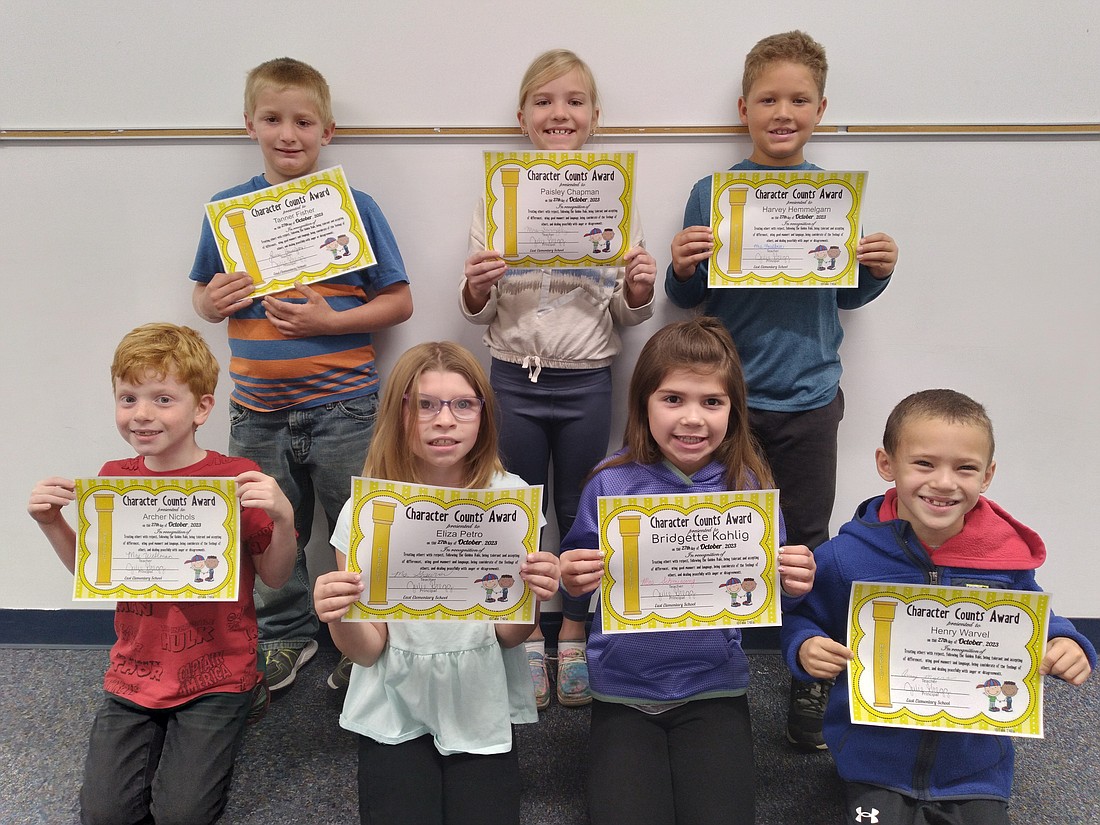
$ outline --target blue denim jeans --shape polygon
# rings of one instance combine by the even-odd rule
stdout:
[[[531,485],[547,485],[551,463],[553,467],[554,510],[560,536],[564,538],[573,524],[585,478],[595,465],[606,456],[611,424],[611,368],[585,369],[542,369],[537,382],[530,381],[527,368],[493,358],[490,380],[501,410],[500,449],[505,467]],[[587,620],[591,594],[575,598],[561,590],[562,613],[567,618],[579,621]],[[544,548],[559,552],[560,548]]]
[[[257,578],[255,587],[260,649],[304,647],[317,633],[320,624],[312,607],[310,578],[304,553],[311,536],[316,502],[320,502],[326,514],[330,537],[341,509],[350,496],[351,477],[361,475],[377,412],[378,398],[372,395],[310,408],[261,413],[231,402],[229,447],[231,454],[251,459],[278,482],[294,509],[298,541],[297,561],[289,582],[277,591],[268,587]]]
[[[92,726],[83,784],[80,794],[81,820],[84,825],[117,825],[121,823],[179,823],[216,822],[226,806],[236,756],[244,736],[245,722],[253,694],[249,691],[244,693],[219,693],[207,695],[176,708],[155,710],[137,707],[107,694]]]

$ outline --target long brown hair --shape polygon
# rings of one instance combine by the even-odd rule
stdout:
[[[774,485],[770,469],[749,430],[745,383],[740,359],[729,333],[717,318],[700,316],[666,326],[652,336],[639,354],[628,392],[628,418],[624,435],[625,453],[602,464],[601,468],[631,462],[654,464],[665,459],[650,431],[648,412],[649,399],[670,372],[679,369],[718,377],[729,396],[730,410],[726,435],[711,457],[726,467],[726,481],[731,489],[746,489],[755,484],[763,489]]]
[[[419,379],[423,373],[433,371],[455,373],[462,376],[484,402],[475,444],[466,457],[466,478],[463,486],[476,489],[487,487],[495,474],[504,471],[498,452],[498,431],[495,399],[485,371],[477,360],[467,349],[451,341],[423,343],[413,347],[400,356],[391,371],[382,398],[372,440],[363,469],[364,476],[419,484],[416,459],[409,447],[409,434],[413,431],[419,399]]]

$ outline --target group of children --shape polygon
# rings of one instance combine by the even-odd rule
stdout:
[[[897,261],[897,245],[881,232],[861,239],[857,290],[709,290],[706,271],[711,247],[709,176],[694,186],[664,286],[672,302],[706,314],[658,330],[643,347],[629,385],[624,447],[605,459],[610,430],[611,362],[621,349],[614,325],[638,324],[652,315],[657,264],[637,232],[619,268],[515,270],[485,245],[482,211],[475,214],[459,300],[464,317],[486,327],[491,374],[464,348],[448,342],[418,344],[397,359],[381,396],[370,333],[403,322],[413,312],[410,288],[392,232],[370,196],[353,193],[379,263],[356,272],[255,301],[247,274],[223,272],[209,227],[205,225],[192,271],[194,309],[210,323],[228,320],[232,379],[230,458],[198,446],[194,433],[210,414],[218,366],[199,334],[183,326],[147,324],[124,337],[112,366],[117,426],[137,456],[104,465],[101,475],[235,476],[242,508],[242,574],[238,603],[120,603],[103,704],[93,725],[81,802],[83,822],[215,821],[224,810],[234,760],[251,706],[270,689],[286,688],[315,651],[319,617],[345,657],[328,681],[348,687],[340,724],[359,735],[359,810],[363,823],[518,823],[522,782],[512,731],[549,702],[549,684],[537,615],[533,625],[340,621],[365,584],[348,570],[351,476],[472,489],[546,483],[552,465],[560,551],[529,554],[518,575],[540,602],[564,594],[556,693],[562,705],[592,704],[588,798],[592,823],[749,823],[755,820],[747,661],[737,630],[605,635],[597,614],[585,648],[587,606],[602,577],[596,497],[779,488],[784,651],[795,680],[787,736],[806,749],[830,748],[849,795],[848,822],[875,808],[881,822],[1006,822],[1013,749],[1004,737],[852,726],[844,690],[827,691],[832,679],[845,679],[847,590],[852,580],[923,581],[1037,590],[1032,571],[1046,555],[1040,539],[982,496],[994,471],[992,427],[981,405],[952,390],[917,392],[894,409],[875,463],[891,491],[860,506],[855,519],[829,542],[840,418],[839,309],[860,307],[885,289]],[[763,39],[749,54],[738,108],[754,149],[735,169],[810,169],[802,150],[825,110],[825,51],[804,33],[792,32]],[[281,58],[253,69],[246,87],[245,124],[264,156],[264,174],[214,197],[247,193],[313,172],[335,129],[325,80],[305,63]],[[599,102],[591,72],[573,53],[558,49],[536,58],[520,85],[519,128],[539,150],[578,151],[598,125]],[[64,564],[73,570],[77,537],[60,512],[76,495],[73,481],[53,476],[35,485],[28,507]],[[1066,620],[1054,617],[1043,671],[1079,685],[1095,665],[1095,650]],[[318,576],[311,595],[304,551],[318,499],[327,514],[336,569]],[[225,680],[186,687],[175,675],[211,653],[224,655]],[[182,653],[163,650],[161,630],[176,625],[202,627],[201,644]],[[137,658],[158,660],[158,679],[145,679],[127,664]]]

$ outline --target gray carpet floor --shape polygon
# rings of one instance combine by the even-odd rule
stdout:
[[[78,822],[76,804],[90,723],[100,700],[106,650],[0,649],[0,824],[72,825]],[[356,753],[353,736],[337,726],[341,698],[324,684],[337,652],[323,649],[289,690],[276,697],[266,718],[247,733],[224,822],[230,825],[284,825],[357,822],[355,773]],[[1035,825],[1099,825],[1100,816],[1100,678],[1094,678],[1080,689],[1047,679],[1046,740],[1019,740],[1015,792],[1010,810],[1014,822]],[[759,825],[837,823],[840,816],[840,791],[829,755],[798,755],[783,740],[788,678],[777,654],[752,654],[753,681],[749,696],[753,714]],[[580,825],[587,822],[584,803],[588,710],[561,708],[554,703],[537,724],[519,727],[518,745],[525,778],[524,825]]]

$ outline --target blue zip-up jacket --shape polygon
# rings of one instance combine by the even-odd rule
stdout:
[[[862,503],[851,521],[841,528],[837,536],[814,551],[817,568],[813,590],[785,619],[781,634],[783,654],[794,676],[804,680],[811,679],[798,662],[798,650],[809,637],[824,635],[846,645],[847,610],[853,581],[960,586],[975,585],[998,589],[1040,591],[1033,572],[1046,556],[1040,537],[983,497],[967,517],[967,527],[953,539],[956,559],[970,558],[972,566],[937,565],[906,520],[879,520],[883,495]],[[918,730],[851,724],[848,698],[847,669],[843,670],[832,687],[824,722],[824,736],[842,779],[879,786],[922,800],[993,798],[1007,801],[1011,792],[1015,751],[1010,737],[951,731]],[[1067,620],[1051,613],[1047,637],[1067,636],[1081,645],[1094,668],[1097,654],[1089,641]],[[979,507],[985,524],[994,524],[996,531],[966,529]],[[1004,569],[990,569],[1008,543],[1017,548],[1010,558],[1003,558]],[[949,548],[947,542],[935,554]]]
[[[597,604],[586,651],[592,693],[599,700],[632,704],[671,702],[745,694],[750,676],[747,659],[741,647],[741,630],[731,628],[725,629],[603,634],[600,608]],[[574,525],[561,543],[561,550],[600,548],[597,497],[721,492],[728,490],[723,465],[713,461],[689,478],[665,462],[647,465],[634,462],[599,470],[583,489]],[[785,543],[785,528],[780,514],[779,543]],[[781,602],[784,610],[798,601],[784,596]]]

